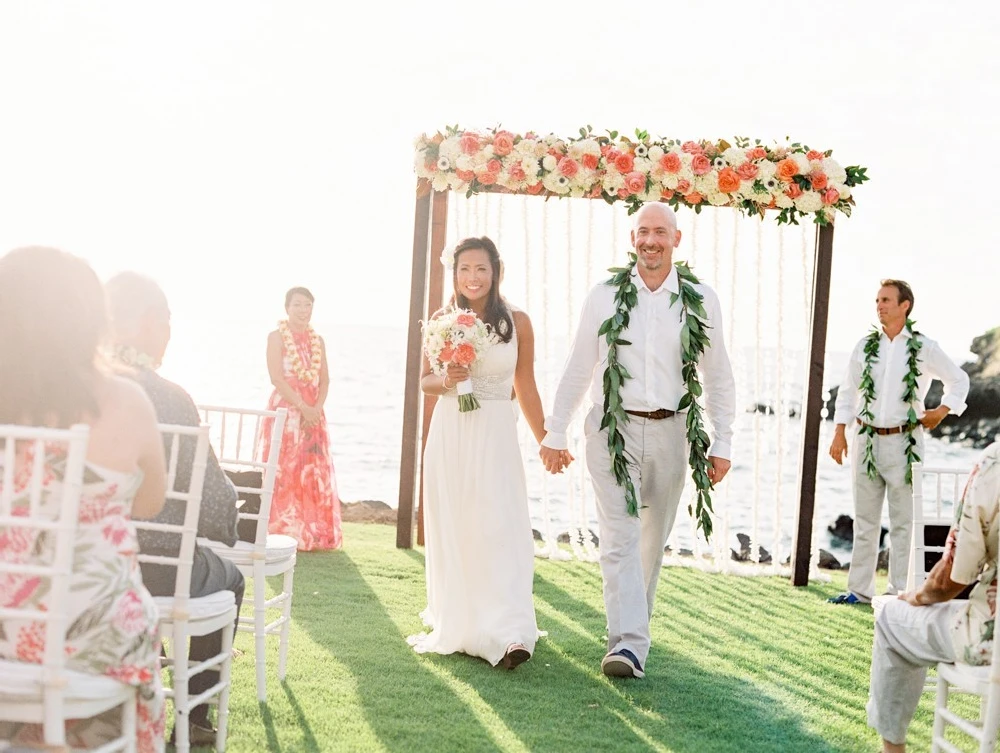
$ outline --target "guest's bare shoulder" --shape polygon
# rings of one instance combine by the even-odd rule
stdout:
[[[107,412],[117,413],[156,420],[155,411],[149,398],[141,386],[132,379],[116,375],[106,375],[102,377],[103,382],[98,392],[102,416]]]

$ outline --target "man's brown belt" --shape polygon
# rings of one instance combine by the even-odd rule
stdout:
[[[625,413],[634,416],[642,418],[657,420],[669,418],[675,415],[676,411],[661,408],[651,412],[641,411],[625,410]]]
[[[907,430],[907,425],[889,428],[882,428],[876,427],[866,424],[859,419],[856,419],[858,424],[863,427],[869,427],[877,434],[881,436],[892,435],[901,433]]]

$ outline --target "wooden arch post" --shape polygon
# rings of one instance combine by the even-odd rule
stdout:
[[[415,212],[407,352],[397,520],[397,548],[413,547],[413,532],[416,518],[418,544],[423,544],[422,492],[418,492],[425,440],[436,398],[422,394],[419,386],[421,367],[421,334],[420,321],[439,309],[443,302],[444,267],[437,262],[444,247],[446,233],[448,193],[429,191],[429,186],[421,180],[418,184]],[[420,506],[415,505],[415,500],[420,500]]]

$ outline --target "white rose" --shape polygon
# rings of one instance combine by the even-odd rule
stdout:
[[[676,189],[679,179],[677,175],[673,174],[665,173],[660,181],[661,184],[666,188],[672,190]]]
[[[533,183],[538,176],[540,171],[540,163],[537,157],[531,156],[521,160],[521,167],[526,176],[526,180],[532,181]]]
[[[731,147],[723,151],[722,155],[730,166],[738,166],[746,161],[746,150],[735,147]]]
[[[648,158],[635,157],[633,170],[646,174],[647,174],[651,171],[653,164]]]
[[[757,163],[758,167],[758,172],[757,179],[763,182],[772,177],[776,174],[776,163],[772,162],[769,160],[763,160]]]
[[[723,206],[729,203],[730,197],[726,194],[716,191],[710,191],[707,195],[706,194],[708,202],[714,206]]]
[[[652,145],[649,150],[648,157],[653,163],[657,163],[665,154],[665,150],[661,146],[657,145]]]
[[[542,158],[542,168],[547,171],[550,172],[555,170],[558,164],[556,159],[553,155],[547,154]]]
[[[811,172],[813,168],[806,155],[802,153],[795,153],[790,156],[796,162],[800,174],[807,175]]]
[[[782,209],[789,208],[794,206],[793,200],[783,193],[779,193],[775,198],[775,202],[777,207]]]
[[[439,157],[441,156],[445,157],[453,164],[455,164],[456,160],[461,153],[461,147],[458,139],[453,137],[445,140],[439,146]]]
[[[470,171],[474,169],[474,163],[470,155],[460,154],[453,162],[457,170]]]
[[[851,194],[851,188],[846,185],[838,183],[834,183],[832,187],[837,190],[839,195],[840,199],[846,199],[850,198]]]

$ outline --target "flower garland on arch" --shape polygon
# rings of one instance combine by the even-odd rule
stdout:
[[[416,141],[415,166],[419,191],[463,191],[469,196],[482,192],[603,199],[609,203],[624,201],[631,215],[646,201],[663,201],[673,206],[690,206],[698,213],[704,205],[733,207],[746,214],[763,216],[768,209],[776,210],[778,223],[797,223],[797,218],[810,216],[817,225],[831,224],[837,211],[849,216],[854,205],[853,188],[869,179],[863,166],[842,166],[832,158],[832,150],[815,150],[799,142],[766,146],[760,141],[737,136],[732,144],[724,140],[685,141],[655,136],[637,128],[634,142],[614,130],[599,135],[589,126],[580,129],[578,138],[528,133],[521,135],[503,129],[463,130],[456,125],[430,136],[423,134]]]
[[[710,444],[704,425],[701,405],[696,401],[703,393],[697,371],[698,362],[710,342],[705,321],[707,314],[702,304],[703,296],[693,288],[699,281],[686,264],[678,262],[674,265],[678,274],[679,292],[671,295],[671,305],[680,300],[683,324],[681,330],[682,378],[686,389],[677,408],[678,413],[686,410],[686,434],[689,445],[689,463],[696,489],[696,503],[687,510],[696,520],[696,528],[702,529],[707,541],[711,536],[713,526],[712,519],[711,482],[708,475],[709,463],[707,455]],[[609,269],[613,276],[605,283],[617,288],[614,300],[614,313],[601,326],[598,334],[605,337],[608,346],[607,365],[603,377],[604,402],[601,429],[608,429],[608,446],[614,478],[624,490],[628,515],[639,516],[636,492],[628,471],[629,462],[625,456],[624,437],[619,427],[630,420],[622,404],[621,389],[625,381],[632,377],[619,360],[618,347],[631,345],[622,336],[629,325],[631,310],[638,304],[638,293],[632,278],[637,259],[636,254],[629,253],[630,263],[625,267]]]
[[[872,369],[874,364],[878,359],[879,348],[882,332],[876,327],[868,336],[863,347],[864,363],[860,384],[862,403],[860,417],[863,421],[858,433],[866,437],[864,453],[862,459],[866,474],[871,480],[878,476],[873,447],[875,431],[873,426],[874,416],[871,407],[876,397]],[[907,371],[903,378],[903,388],[902,401],[909,406],[905,428],[906,440],[904,451],[907,463],[905,478],[906,483],[912,483],[912,464],[921,460],[915,449],[918,440],[912,434],[920,423],[913,405],[918,395],[917,381],[920,374],[918,359],[922,344],[919,338],[920,333],[914,329],[915,322],[908,318],[905,323],[910,332],[906,345],[907,353]]]
[[[308,367],[304,366],[287,320],[283,320],[278,322],[278,328],[283,344],[285,354],[289,359],[292,371],[302,383],[312,383],[319,375],[322,365],[322,346],[320,337],[311,326],[306,327],[310,340],[310,363]]]

